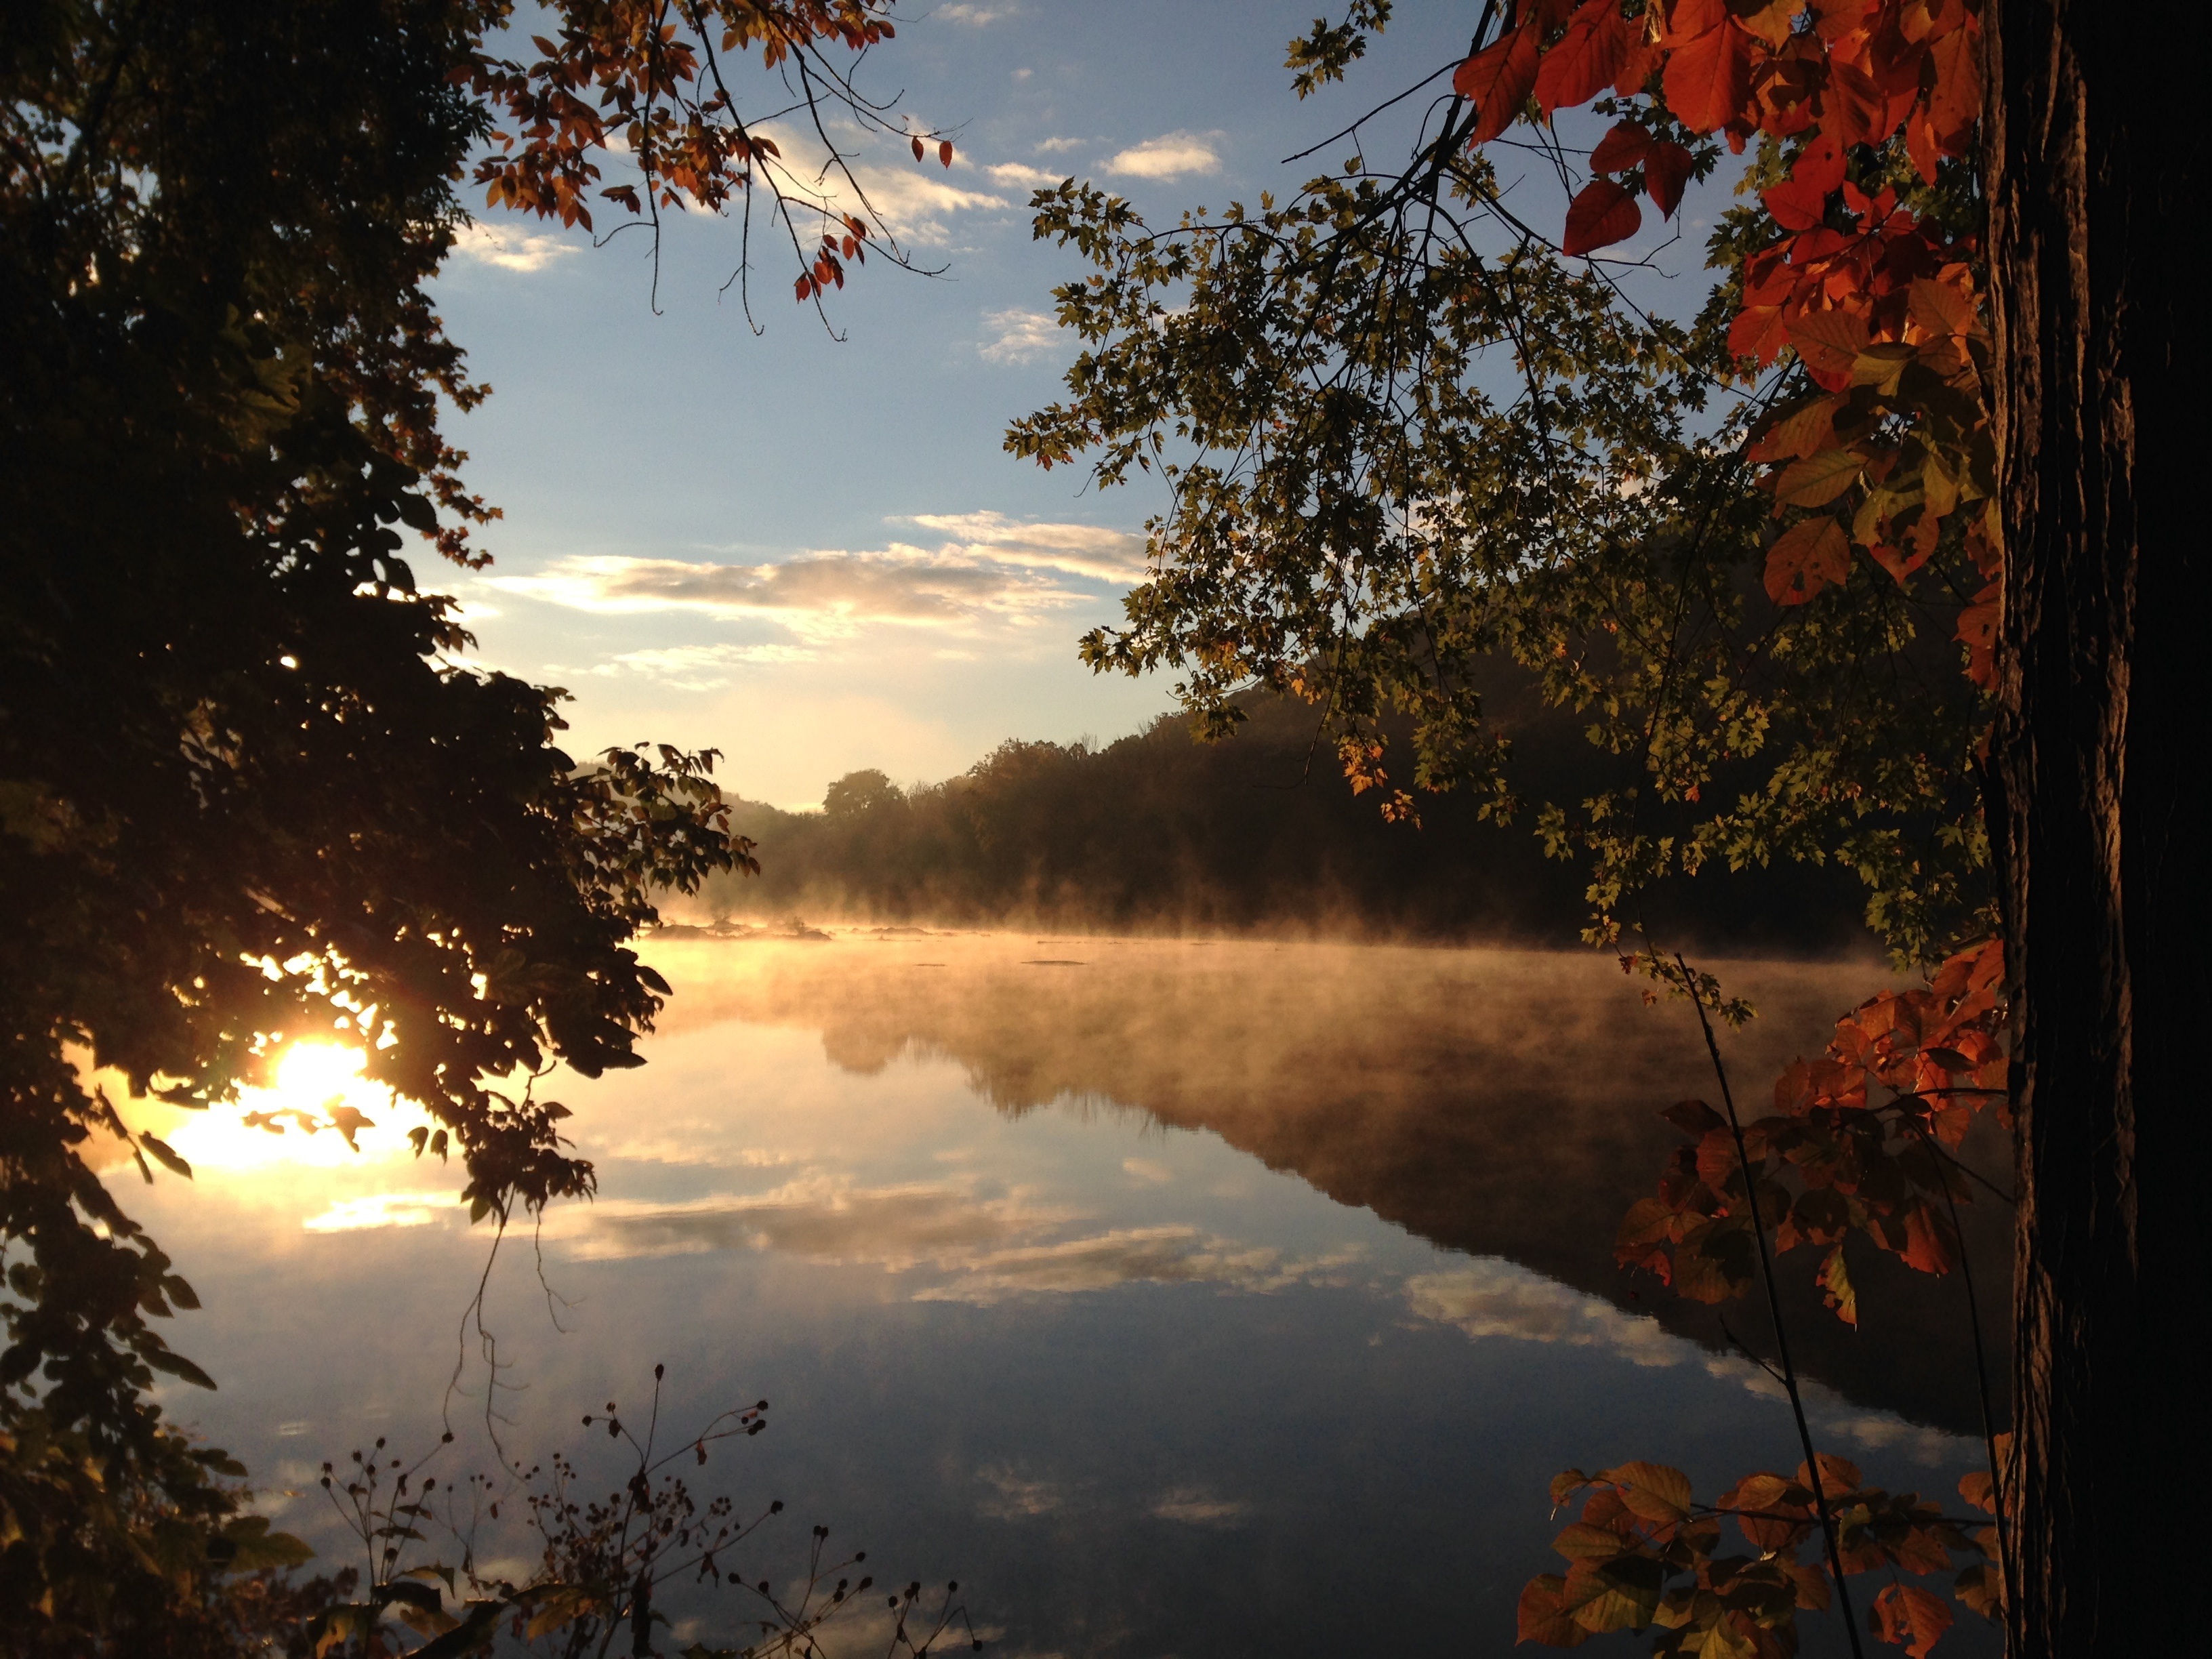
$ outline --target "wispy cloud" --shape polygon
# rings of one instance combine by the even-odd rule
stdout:
[[[728,619],[752,617],[775,621],[806,641],[848,637],[869,623],[940,628],[971,627],[986,622],[1024,626],[1085,597],[1011,558],[990,562],[896,544],[880,552],[816,551],[779,563],[744,566],[611,556],[578,556],[558,561],[538,574],[490,578],[490,584],[513,594],[603,615],[689,611]]]
[[[979,355],[989,362],[1013,363],[1029,362],[1063,348],[1066,339],[1052,314],[1031,311],[1013,309],[986,313],[984,322],[994,336],[978,347]]]
[[[1060,154],[1085,148],[1090,141],[1075,137],[1054,137],[1040,142],[1033,147],[1036,153],[1041,155]]]
[[[1419,1317],[1459,1327],[1469,1335],[1607,1348],[1640,1365],[1668,1367],[1698,1358],[1698,1351],[1687,1340],[1668,1334],[1652,1317],[1626,1314],[1606,1300],[1575,1290],[1501,1259],[1478,1258],[1462,1267],[1408,1278],[1403,1290],[1412,1311]]]
[[[813,660],[817,653],[805,647],[781,644],[745,644],[721,643],[649,648],[623,653],[591,666],[572,671],[549,665],[551,673],[574,672],[601,678],[634,676],[658,680],[683,690],[708,690],[728,685],[736,672],[744,667]]]
[[[479,222],[463,226],[457,234],[453,252],[459,258],[523,273],[538,271],[557,259],[578,252],[580,244],[553,234],[532,234]]]
[[[996,182],[1006,185],[1047,188],[1060,184],[1067,174],[1018,162],[1005,162],[990,165],[982,169]]]
[[[852,187],[856,185],[872,216],[889,226],[903,241],[927,246],[941,245],[950,238],[951,217],[964,211],[1008,210],[1015,204],[1007,198],[954,182],[955,177],[975,175],[964,158],[957,158],[955,173],[943,171],[933,149],[921,162],[901,158],[881,163],[856,158],[884,152],[863,139],[850,145],[849,184],[843,172],[824,167],[828,155],[817,137],[777,123],[761,130],[778,145],[789,175],[788,185],[800,192],[801,198],[834,214],[864,210]]]
[[[951,537],[939,553],[1033,568],[1054,569],[1126,586],[1142,580],[1147,573],[1146,540],[1140,535],[1091,526],[1015,520],[994,511],[957,514],[918,514],[900,520]]]
[[[1083,525],[1023,522],[994,512],[913,515],[899,520],[947,538],[933,550],[896,541],[879,551],[817,550],[780,562],[744,565],[608,556],[582,556],[557,560],[536,573],[487,576],[483,584],[502,592],[603,616],[687,612],[720,619],[772,621],[797,638],[799,645],[719,644],[658,647],[621,653],[598,665],[562,672],[610,676],[640,674],[703,689],[744,665],[804,660],[821,641],[850,637],[875,624],[956,631],[1028,626],[1093,596],[1064,583],[1068,576],[1128,586],[1146,575],[1145,540],[1129,532]]]
[[[969,0],[954,0],[953,3],[941,5],[929,15],[939,20],[979,27],[986,26],[1009,15],[1012,8],[971,3]]]
[[[1221,162],[1212,140],[1219,135],[1176,131],[1152,138],[1123,149],[1109,158],[1104,165],[1109,173],[1151,179],[1166,179],[1217,171]]]
[[[1164,1494],[1151,1506],[1150,1512],[1154,1517],[1187,1524],[1225,1527],[1238,1526],[1249,1513],[1252,1506],[1244,1501],[1220,1498],[1204,1487],[1187,1486],[1174,1489]]]

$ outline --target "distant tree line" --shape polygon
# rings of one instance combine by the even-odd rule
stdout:
[[[1468,793],[1418,794],[1415,820],[1387,822],[1375,796],[1346,790],[1332,746],[1315,742],[1318,711],[1296,699],[1254,696],[1239,704],[1245,719],[1233,743],[1195,743],[1185,720],[1170,714],[1110,744],[1008,740],[958,777],[901,788],[880,770],[855,771],[829,784],[821,811],[793,812],[750,800],[732,805],[732,828],[757,842],[761,876],[711,879],[701,897],[711,915],[773,923],[791,920],[1139,931],[1228,931],[1566,944],[1588,916],[1587,872],[1547,856],[1530,811],[1486,819]],[[1818,954],[1871,946],[1856,884],[1838,868],[1777,867],[1735,872],[1708,867],[1688,892],[1649,895],[1646,916],[1657,933],[1702,947]],[[1512,732],[1529,800],[1583,799],[1634,768],[1589,744],[1576,718],[1509,689],[1491,699],[1494,715]]]

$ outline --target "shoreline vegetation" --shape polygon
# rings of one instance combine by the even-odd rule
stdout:
[[[793,937],[823,925],[1038,928],[1146,936],[1179,934],[1554,946],[1571,945],[1589,914],[1585,873],[1547,855],[1535,829],[1535,805],[1548,799],[1571,805],[1620,782],[1633,766],[1585,742],[1572,713],[1533,707],[1501,712],[1515,736],[1526,807],[1507,823],[1483,819],[1469,795],[1419,793],[1417,823],[1385,822],[1375,799],[1346,789],[1329,750],[1315,745],[1316,710],[1293,699],[1250,697],[1233,739],[1204,744],[1173,714],[1110,744],[1007,741],[958,777],[901,787],[879,770],[855,771],[828,785],[822,810],[798,812],[731,795],[731,829],[757,842],[760,875],[710,877],[695,900],[669,903],[660,936]],[[1880,946],[1863,921],[1863,890],[1845,869],[1781,863],[1736,872],[1711,868],[1646,898],[1641,920],[1650,934],[1698,953],[1810,958],[1877,956]]]

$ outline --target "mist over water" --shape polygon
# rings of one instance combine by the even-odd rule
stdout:
[[[1546,1484],[1556,1470],[1644,1455],[1687,1468],[1702,1487],[1798,1460],[1784,1405],[1711,1318],[1612,1267],[1612,1230],[1677,1139],[1656,1111],[1714,1085],[1687,1006],[1650,1007],[1607,957],[1582,954],[939,933],[902,928],[789,941],[647,940],[645,952],[678,990],[641,1072],[553,1083],[602,1193],[549,1213],[539,1240],[511,1237],[492,1273],[486,1312],[506,1364],[502,1438],[532,1459],[578,1444],[577,1416],[617,1398],[634,1411],[665,1361],[678,1430],[726,1404],[770,1399],[770,1430],[696,1474],[750,1503],[787,1500],[787,1540],[745,1565],[748,1577],[786,1570],[817,1520],[890,1579],[957,1577],[1000,1650],[1014,1654],[1504,1653],[1519,1584],[1554,1565]],[[206,1301],[173,1340],[227,1383],[216,1396],[177,1389],[172,1407],[301,1495],[271,1498],[286,1527],[334,1548],[311,1478],[318,1463],[375,1437],[428,1444],[489,1241],[452,1203],[457,1180],[408,1156],[401,1120],[379,1109],[360,1152],[192,1121],[171,1134],[199,1176],[125,1194]],[[1893,1486],[1946,1494],[1978,1455],[1954,1284],[1878,1284],[1869,1272],[1858,1337],[1797,1298],[1818,1433]],[[1875,985],[1863,965],[1720,963],[1763,1018],[1723,1043],[1741,1101],[1757,1111],[1775,1073]],[[470,1367],[452,1472],[488,1467],[481,1367]],[[732,1638],[704,1589],[677,1608],[679,1636]],[[1729,1322],[1757,1346],[1764,1322],[1742,1304]]]

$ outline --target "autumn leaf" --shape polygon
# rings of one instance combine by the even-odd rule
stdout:
[[[1823,507],[1843,495],[1864,472],[1868,458],[1855,448],[1839,447],[1824,450],[1791,464],[1780,473],[1774,485],[1778,509],[1792,506],[1808,507]]]
[[[1820,1272],[1818,1280],[1823,1291],[1824,1303],[1845,1323],[1856,1327],[1858,1322],[1856,1291],[1849,1276],[1843,1245],[1839,1243],[1831,1250]]]
[[[1828,391],[1842,391],[1851,383],[1851,375],[1859,356],[1869,345],[1870,331],[1866,315],[1856,310],[1830,309],[1793,318],[1787,325],[1789,342],[1797,350],[1811,376]]]
[[[1893,1583],[1884,1588],[1875,1599],[1872,1623],[1881,1640],[1905,1647],[1911,1659],[1923,1659],[1954,1620],[1946,1602],[1918,1586]]]
[[[1613,83],[1638,43],[1636,26],[1622,16],[1617,0],[1585,0],[1570,20],[1565,34],[1543,57],[1533,88],[1540,108],[1547,118],[1556,108],[1579,106]]]
[[[1646,131],[1631,121],[1617,122],[1592,151],[1588,162],[1592,172],[1601,174],[1625,172],[1642,163],[1654,145]]]
[[[1632,195],[1621,185],[1607,178],[1591,180],[1575,198],[1567,214],[1562,252],[1575,258],[1630,238],[1641,228],[1641,212]]]
[[[1698,132],[1715,131],[1738,119],[1750,94],[1750,35],[1725,21],[1674,49],[1662,76],[1668,109],[1686,126]]]
[[[1653,145],[1644,165],[1646,187],[1651,199],[1665,217],[1670,217],[1679,204],[1696,162],[1692,152],[1680,143],[1667,142]]]
[[[1630,1510],[1640,1518],[1665,1525],[1685,1519],[1694,1496],[1689,1477],[1679,1468],[1642,1461],[1632,1461],[1600,1472],[1596,1479],[1616,1485]]]
[[[1808,602],[1826,586],[1843,584],[1849,574],[1849,544],[1838,522],[1826,517],[1805,520],[1786,530],[1769,550],[1764,581],[1770,598],[1778,605],[1790,605]]]
[[[1545,1574],[1531,1580],[1522,1589],[1516,1611],[1517,1642],[1558,1647],[1573,1647],[1588,1639],[1589,1632],[1574,1621],[1566,1610],[1564,1598],[1565,1581],[1559,1574]]]
[[[1462,63],[1454,75],[1454,90],[1475,106],[1476,118],[1467,141],[1470,146],[1486,143],[1500,135],[1518,114],[1532,91],[1537,73],[1540,46],[1539,32],[1533,23],[1525,23]]]
[[[1807,458],[1820,451],[1834,447],[1834,415],[1842,400],[1833,396],[1821,396],[1777,412],[1759,430],[1745,451],[1747,459],[1765,462]]]

